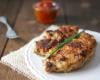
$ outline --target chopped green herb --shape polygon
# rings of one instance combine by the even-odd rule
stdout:
[[[74,39],[75,38],[79,37],[81,33],[85,32],[84,31],[84,30],[80,32],[75,34],[75,35],[72,36],[66,39],[61,43],[58,45],[47,54],[46,58],[48,58],[57,52],[60,48],[64,46],[64,44],[68,43]]]

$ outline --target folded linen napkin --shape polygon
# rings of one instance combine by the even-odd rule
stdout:
[[[38,80],[30,71],[28,68],[26,62],[25,64],[24,51],[28,44],[26,45],[25,46],[21,48],[16,51],[11,52],[7,55],[1,58],[1,63],[2,63],[10,67],[14,70],[21,74],[22,74],[27,77],[31,80]]]

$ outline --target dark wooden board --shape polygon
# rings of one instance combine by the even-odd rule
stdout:
[[[19,74],[15,71],[5,65],[1,63],[0,64],[0,80],[30,80],[28,78],[20,74]]]
[[[81,28],[87,29],[95,31],[100,32],[100,15],[99,17],[100,12],[99,7],[100,9],[100,4],[99,6],[100,0],[95,0],[97,1],[93,0],[92,1],[88,0],[75,0],[77,1],[71,0],[63,0],[62,2],[65,16],[65,20],[69,23],[66,24],[80,25]]]
[[[23,0],[0,0],[0,16],[3,16],[1,15],[9,17],[8,18],[9,23],[12,25],[13,28],[14,26],[15,25],[17,16],[20,11],[21,5],[22,7]],[[29,80],[29,79],[22,75],[17,73],[17,72],[12,70],[12,69],[1,63],[0,64],[0,80]],[[5,37],[6,28],[5,25],[4,25],[0,23],[0,57],[3,55],[4,51],[9,40]],[[11,45],[10,47],[12,47]]]
[[[6,41],[5,35],[4,35],[6,31],[5,24],[4,26],[1,22],[0,25],[0,57],[1,55],[5,45]],[[6,8],[7,8],[8,0],[1,0],[0,3],[0,16],[4,15]]]
[[[5,0],[8,1],[3,3],[2,2],[1,0],[0,4],[1,2],[1,8],[2,8],[0,12],[1,14],[1,16],[7,16],[8,17],[8,21],[11,26],[14,27],[15,21],[16,23],[16,18],[20,10],[22,3],[23,2],[19,0],[15,3],[16,0],[11,1],[13,0],[7,0],[9,1]],[[2,25],[0,31],[0,58],[2,56],[6,47],[6,45],[8,41],[8,40],[5,36],[6,29],[5,25],[0,24]],[[1,12],[2,10],[3,9],[3,13]],[[5,8],[4,10],[3,7],[5,5],[4,9]],[[3,5],[3,6],[2,7],[2,5]]]

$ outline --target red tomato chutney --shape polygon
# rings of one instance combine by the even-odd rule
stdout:
[[[37,21],[44,24],[50,24],[54,22],[56,18],[58,9],[59,9],[58,5],[54,2],[50,1],[44,1],[46,2],[41,1],[39,2],[37,2],[37,3],[33,5],[34,13],[35,16]]]

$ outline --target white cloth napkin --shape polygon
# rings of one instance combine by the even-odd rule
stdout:
[[[1,58],[1,63],[2,63],[10,67],[14,70],[21,74],[22,74],[27,77],[31,80],[38,80],[30,71],[28,68],[26,62],[25,64],[24,51],[25,50],[28,44],[26,45],[25,46],[21,48],[16,51],[11,52],[7,55]]]
[[[35,39],[32,39],[30,42],[21,48],[15,51],[11,52],[7,55],[3,57],[2,57],[0,62],[12,68],[13,70],[17,71],[17,72],[22,74],[29,78],[31,80],[40,80],[34,76],[30,71],[27,66],[26,62],[25,61],[25,56],[24,58],[25,54],[25,50],[30,43],[33,43],[31,42]],[[54,29],[55,25],[53,25],[48,28],[46,29],[49,29],[53,27]],[[57,26],[56,27],[57,29]]]

